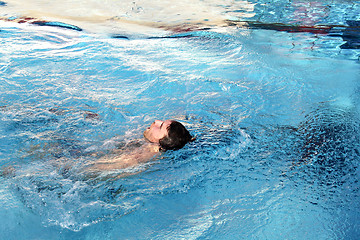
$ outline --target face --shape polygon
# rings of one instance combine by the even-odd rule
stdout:
[[[171,120],[162,121],[160,120],[154,120],[156,121],[152,123],[151,126],[144,131],[144,137],[151,142],[155,143],[159,143],[159,140],[168,135],[168,130],[167,130],[169,126],[172,122]]]

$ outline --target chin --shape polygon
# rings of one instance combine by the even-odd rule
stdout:
[[[154,142],[149,139],[151,138],[149,138],[147,133],[149,132],[145,131],[144,131],[143,135],[146,140],[150,142]]]

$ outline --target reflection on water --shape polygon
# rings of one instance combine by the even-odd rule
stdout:
[[[49,5],[45,1],[39,0],[30,4],[21,0],[13,0],[6,3],[2,2],[0,10],[0,20],[21,23],[28,23],[41,26],[50,26],[70,29],[80,31],[84,29],[89,32],[108,34],[115,38],[127,39],[135,37],[167,37],[179,33],[209,30],[223,32],[228,28],[233,27],[262,29],[292,32],[303,32],[328,35],[332,37],[341,37],[345,43],[339,47],[343,49],[359,49],[359,22],[356,14],[360,9],[360,4],[349,1],[348,5],[342,6],[335,1],[332,5],[318,1],[309,2],[300,0],[287,2],[278,1],[274,3],[245,1],[219,2],[215,0],[207,1],[187,1],[180,3],[164,1],[147,2],[137,1],[111,1],[104,4],[97,1],[64,1]],[[346,14],[336,14],[340,11]]]
[[[315,206],[322,206],[330,211],[333,219],[338,219],[333,221],[334,227],[334,235],[338,235],[340,231],[346,238],[353,239],[357,238],[353,226],[347,227],[345,222],[354,220],[353,212],[354,200],[360,196],[358,179],[359,177],[359,164],[360,151],[359,138],[360,134],[359,123],[359,114],[357,108],[349,107],[340,107],[327,103],[322,103],[319,107],[307,114],[305,121],[299,127],[296,133],[300,140],[297,145],[299,155],[294,161],[291,170],[287,171],[286,175],[293,182],[295,189],[306,189],[299,198]]]
[[[357,110],[353,108],[340,108],[332,106],[328,104],[322,104],[322,106],[313,111],[306,116],[306,120],[297,128],[297,133],[302,141],[299,141],[299,151],[300,157],[294,164],[294,169],[300,168],[297,174],[302,175],[308,175],[307,177],[303,176],[309,184],[314,184],[335,190],[354,181],[356,177],[357,162],[359,158],[359,130],[359,116]]]
[[[215,0],[201,1],[191,1],[189,0],[180,2],[168,1],[122,1],[112,0],[105,3],[96,0],[78,1],[68,1],[54,2],[48,5],[48,1],[41,0],[29,2],[18,0],[11,0],[7,2],[6,6],[0,9],[0,15],[4,16],[27,17],[37,18],[41,20],[62,22],[77,26],[91,32],[96,32],[131,35],[135,33],[138,35],[163,35],[167,30],[182,31],[189,29],[203,28],[203,25],[208,26],[215,26],[222,25],[224,20],[229,13],[242,16],[253,16],[252,12],[254,4],[246,1],[219,1]]]

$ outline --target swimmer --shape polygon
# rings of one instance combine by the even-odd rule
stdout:
[[[181,123],[174,120],[164,120],[166,121],[156,120],[145,130],[143,134],[145,141],[139,140],[133,141],[122,149],[115,151],[111,154],[103,157],[98,160],[85,170],[88,172],[97,173],[104,171],[108,171],[134,167],[139,164],[148,162],[155,158],[162,152],[169,150],[175,150],[180,149],[190,142],[196,139],[192,137],[189,132]]]
[[[142,139],[132,140],[119,149],[115,149],[109,154],[96,153],[90,154],[94,157],[99,158],[80,170],[81,175],[84,174],[87,179],[95,178],[105,171],[113,171],[135,167],[140,164],[148,162],[160,155],[160,153],[169,150],[176,150],[182,148],[189,142],[194,140],[187,129],[180,123],[174,120],[168,120],[164,121],[156,120],[143,133],[144,138]],[[66,158],[61,157],[51,163],[66,173],[72,168],[73,163]],[[0,168],[0,176],[5,177],[10,177],[15,176],[15,168],[11,166]],[[119,178],[135,174],[137,172],[129,174],[130,173],[117,174],[115,178]]]
[[[174,150],[179,149],[185,146],[185,144],[193,140],[190,134],[186,128],[180,123],[176,121],[172,120],[160,121],[162,120],[157,120],[151,124],[151,126],[146,129],[143,134],[146,140],[152,143],[158,144],[160,150]]]

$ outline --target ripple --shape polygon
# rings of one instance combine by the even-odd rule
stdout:
[[[158,35],[152,31],[147,37],[112,31],[113,38],[93,30],[97,34],[69,29],[1,21],[0,38],[4,44],[0,51],[1,90],[0,101],[0,166],[15,170],[15,176],[4,178],[0,191],[10,198],[7,211],[20,207],[15,212],[41,222],[37,226],[53,237],[54,229],[64,230],[69,238],[88,236],[110,237],[162,238],[178,234],[188,237],[213,238],[277,238],[279,232],[297,237],[303,233],[300,229],[328,238],[336,238],[357,233],[358,212],[355,207],[359,199],[358,175],[359,141],[358,96],[358,63],[351,61],[340,52],[341,39],[329,40],[330,36],[325,37],[311,33],[295,33],[230,27],[220,30],[200,24],[193,28],[180,24],[172,32]],[[142,130],[151,120],[172,118],[183,122],[198,139],[179,151],[168,151],[152,162],[133,169],[105,172],[98,178],[88,178],[80,171],[87,165],[131,139],[140,138]],[[242,9],[222,1],[221,8],[231,14],[241,13]],[[136,6],[130,2],[132,17],[143,14],[146,10],[138,1]],[[147,231],[129,231],[127,227],[135,225]],[[253,3],[256,11],[269,4]],[[125,172],[136,175],[115,179]],[[20,220],[15,217],[11,224],[17,227]],[[171,31],[168,26],[161,26],[160,31]],[[238,5],[249,6],[237,0]],[[118,24],[122,20],[112,20]]]

